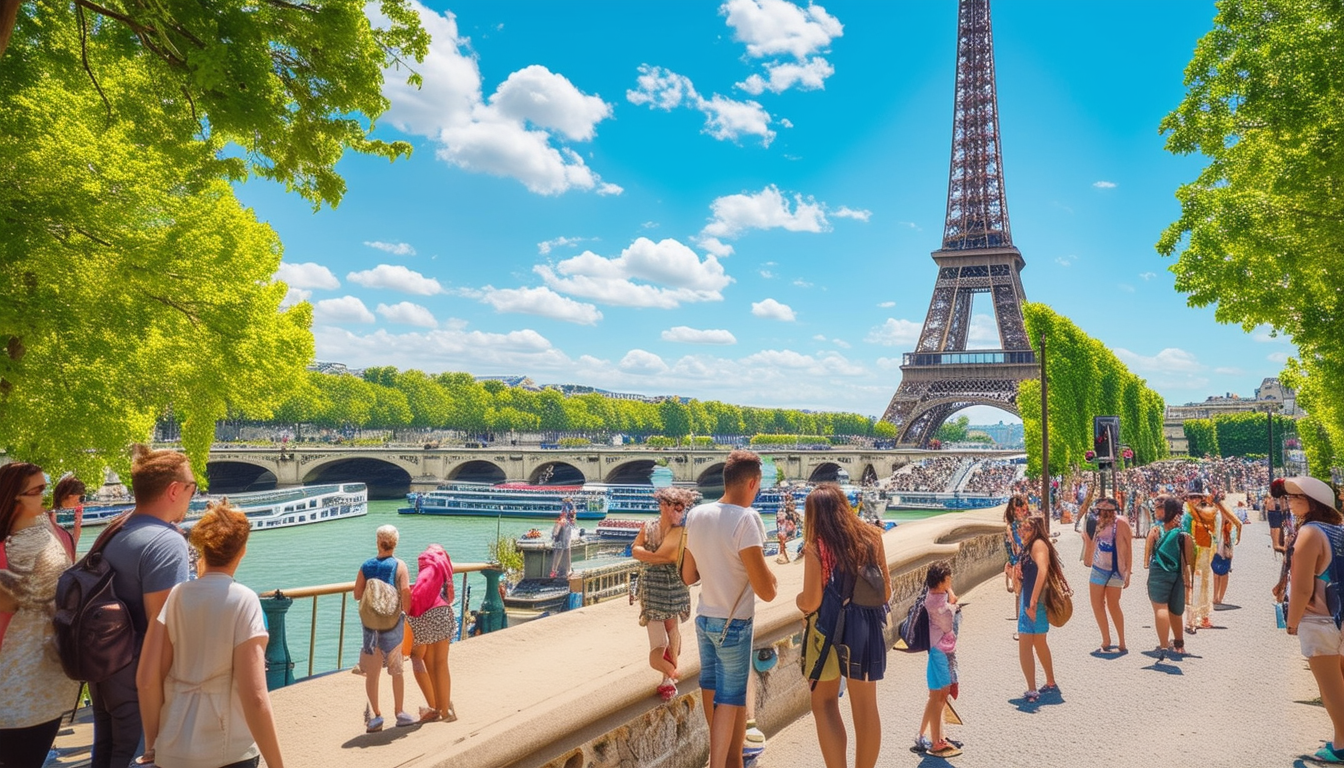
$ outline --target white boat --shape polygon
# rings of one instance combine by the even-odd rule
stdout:
[[[363,483],[342,483],[228,495],[229,502],[243,511],[249,519],[252,531],[299,526],[367,515],[368,487]],[[216,497],[194,499],[186,520],[179,527],[188,531],[205,511],[206,503]]]
[[[399,514],[421,514],[425,515],[557,519],[562,511],[574,511],[578,520],[599,520],[607,517],[608,499],[604,492],[587,490],[584,486],[551,486],[516,483],[498,484],[456,482],[444,484],[430,493],[413,493],[406,495],[409,506],[398,509]]]
[[[652,484],[613,484],[589,483],[584,486],[585,491],[605,493],[608,499],[608,514],[657,514],[660,510],[654,494],[657,489]]]

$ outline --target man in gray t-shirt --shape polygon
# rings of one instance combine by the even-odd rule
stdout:
[[[135,629],[143,639],[151,632],[163,632],[163,624],[147,622],[147,617],[158,616],[173,586],[188,579],[188,546],[175,525],[183,520],[197,486],[186,455],[170,450],[151,451],[136,445],[131,482],[137,505],[121,528],[104,547],[103,554],[114,573],[113,584],[118,598],[127,605]],[[101,682],[89,684],[94,720],[94,739],[91,768],[123,768],[141,753],[142,725],[138,692],[138,659]],[[152,744],[143,752],[152,757]]]

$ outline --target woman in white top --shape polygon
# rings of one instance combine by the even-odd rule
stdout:
[[[150,635],[140,663],[152,671],[154,684],[139,691],[146,750],[140,761],[168,768],[255,768],[261,756],[270,768],[284,768],[265,680],[264,650],[267,638],[258,597],[253,591],[233,581],[233,576],[244,554],[250,526],[245,514],[225,501],[213,503],[191,532],[190,543],[199,550],[205,567],[200,577],[173,587],[157,620],[164,627]]]
[[[71,564],[70,556],[47,524],[42,502],[46,484],[41,468],[33,464],[17,462],[0,467],[0,541],[6,566],[0,570],[0,766],[7,768],[40,768],[57,734],[61,714],[75,703],[78,685],[65,676],[54,652],[52,619],[57,581],[62,571]]]

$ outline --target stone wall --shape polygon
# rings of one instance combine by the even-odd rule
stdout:
[[[694,674],[685,675],[679,696],[666,705],[646,701],[613,713],[596,723],[577,724],[573,734],[511,764],[510,768],[702,768],[708,757],[708,731]],[[1002,573],[1005,558],[1001,508],[992,512],[952,515],[902,526],[887,535],[888,564],[892,577],[892,612],[887,628],[888,640],[894,643],[898,625],[924,585],[924,573],[931,562],[948,559],[953,561],[954,589],[959,593]],[[809,711],[810,690],[800,670],[802,624],[790,593],[783,590],[770,606],[757,606],[755,648],[774,647],[779,661],[770,672],[753,675],[756,720],[764,732],[773,733]],[[692,625],[683,625],[684,659],[693,659],[696,653]]]

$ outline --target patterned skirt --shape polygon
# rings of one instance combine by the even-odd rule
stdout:
[[[432,609],[417,617],[407,617],[410,626],[413,633],[413,645],[430,645],[445,640],[451,639],[457,632],[457,622],[451,606],[440,606]]]
[[[690,617],[690,603],[689,590],[683,582],[675,564],[644,565],[639,581],[641,608],[639,620],[640,626],[646,626],[649,621],[661,621],[674,618],[684,621]]]

